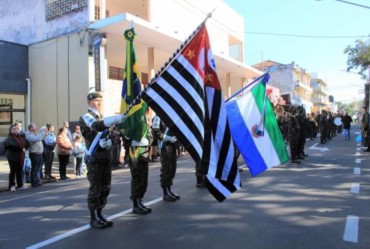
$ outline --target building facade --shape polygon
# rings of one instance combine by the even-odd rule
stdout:
[[[121,90],[125,64],[125,41],[122,34],[127,29],[134,27],[137,35],[134,42],[142,83],[146,85],[173,53],[201,22],[212,12],[212,16],[206,23],[216,63],[218,75],[226,98],[261,74],[259,70],[244,64],[243,54],[244,38],[244,19],[221,0],[198,1],[194,0],[182,1],[160,0],[76,0],[72,1],[54,0],[19,0],[6,2],[2,9],[4,13],[0,27],[0,39],[27,46],[28,50],[28,73],[23,81],[28,80],[29,88],[25,95],[24,109],[29,109],[29,119],[24,118],[26,123],[35,122],[39,127],[52,122],[57,128],[65,121],[76,122],[81,114],[86,111],[86,96],[89,91],[100,90],[105,98],[105,115],[111,115],[119,112],[121,97]],[[16,11],[5,13],[4,9],[12,9]],[[7,80],[4,84],[11,84]]]
[[[281,96],[287,105],[296,105],[303,106],[308,114],[313,110],[313,104],[311,99],[313,91],[310,85],[311,77],[309,73],[298,65],[293,62],[290,64],[284,64],[268,60],[252,66],[259,70],[270,74],[270,79],[268,84],[280,89]]]
[[[311,82],[310,84],[313,90],[312,99],[313,107],[312,112],[317,113],[321,112],[324,108],[326,110],[328,109],[329,97],[327,89],[327,84],[321,76],[317,73],[311,73]]]

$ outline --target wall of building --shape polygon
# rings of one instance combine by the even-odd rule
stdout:
[[[234,10],[227,5],[221,0],[191,0],[187,1],[171,0],[151,0],[151,6],[150,20],[158,29],[158,31],[175,32],[177,33],[180,40],[185,40],[206,17],[210,13],[214,10],[212,17],[207,20],[207,27],[209,34],[212,49],[214,54],[222,54],[229,55],[229,34],[244,43],[244,19]]]
[[[290,65],[278,65],[276,69],[272,70],[269,74],[270,74],[270,79],[268,83],[269,84],[280,89],[281,94],[292,94],[294,90],[293,73],[293,71]]]
[[[45,0],[15,0],[17,1],[9,0],[1,0],[0,13],[1,18],[0,27],[0,40],[3,40],[21,44],[27,45],[46,40],[78,29],[88,24],[88,18],[89,14],[87,6],[77,12],[72,12],[62,17],[65,18],[58,18],[50,21],[46,21]]]
[[[86,96],[89,90],[89,70],[88,47],[88,38],[80,44],[80,37],[77,33],[72,35],[62,37],[29,46],[30,74],[32,85],[31,122],[35,123],[40,127],[48,122],[53,123],[56,127],[60,127],[63,121],[77,121],[82,113],[86,111]]]

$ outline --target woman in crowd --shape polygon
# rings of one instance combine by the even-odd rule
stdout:
[[[59,130],[56,143],[57,145],[57,151],[59,162],[59,166],[60,180],[65,180],[69,179],[66,175],[66,168],[69,161],[69,158],[72,153],[73,149],[73,146],[68,136],[68,129],[65,127],[61,127]]]
[[[75,167],[76,173],[76,178],[79,178],[83,176],[84,174],[82,165],[83,163],[84,156],[86,149],[85,144],[81,135],[77,134],[74,137],[73,148],[74,146],[74,155],[76,159],[76,169]]]
[[[9,129],[9,133],[5,141],[6,157],[8,161],[10,169],[9,178],[9,190],[13,192],[16,191],[15,182],[15,177],[17,184],[17,188],[20,189],[26,188],[23,182],[23,177],[22,172],[25,155],[25,153],[29,145],[28,141],[24,137],[19,134],[19,131],[16,125],[11,125]]]

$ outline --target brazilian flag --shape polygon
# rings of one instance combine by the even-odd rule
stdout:
[[[141,83],[139,77],[139,69],[137,64],[135,50],[133,45],[133,41],[135,37],[135,32],[133,28],[124,31],[124,36],[126,40],[126,62],[125,73],[123,81],[121,96],[121,105],[120,112],[125,113],[129,110],[127,114],[127,118],[124,123],[120,124],[118,128],[121,133],[125,136],[136,141],[140,141],[143,136],[144,136],[147,129],[146,115],[147,105],[141,98],[137,98],[141,91]],[[132,106],[130,109],[130,104]]]

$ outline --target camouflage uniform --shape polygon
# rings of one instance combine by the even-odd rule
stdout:
[[[322,112],[320,116],[319,124],[320,130],[320,143],[324,145],[327,140],[328,127],[327,112],[324,110],[322,110]]]
[[[309,128],[308,121],[306,117],[305,109],[301,106],[300,106],[298,107],[297,108],[297,113],[296,117],[299,128],[300,126],[299,141],[298,158],[300,159],[304,159],[305,156],[309,156],[306,154],[305,154],[304,150],[306,139],[307,138],[309,137]]]
[[[298,161],[299,155],[300,135],[300,129],[298,121],[297,123],[297,118],[295,114],[295,109],[293,106],[290,110],[291,114],[288,120],[288,136],[290,148],[292,163],[300,163],[299,159]]]
[[[132,177],[131,182],[131,194],[130,198],[133,202],[134,205],[133,210],[134,213],[145,214],[151,211],[151,209],[147,207],[142,203],[142,199],[147,190],[148,182],[148,172],[149,154],[149,150],[151,143],[153,139],[151,132],[148,125],[144,136],[140,142],[129,140],[130,144],[128,154],[129,152],[129,161],[128,163]]]
[[[168,128],[158,116],[155,116],[153,119],[152,130],[154,138],[158,139],[159,146],[160,150],[161,162],[161,166],[160,183],[163,190],[163,195],[164,193],[163,199],[167,201],[174,201],[180,197],[171,191],[171,187],[173,184],[173,180],[175,176],[177,167],[177,146],[176,139]],[[175,138],[174,140],[168,142],[167,138]]]
[[[111,151],[98,146],[97,150],[91,158],[86,155],[86,163],[88,172],[87,177],[90,183],[88,198],[88,206],[90,210],[95,210],[104,208],[107,202],[107,198],[109,195],[111,187]],[[90,110],[86,114],[81,116],[79,122],[81,129],[82,135],[84,136],[87,150],[89,149],[95,137],[99,131],[103,131],[107,129],[107,128],[104,124],[102,116]]]
[[[369,149],[369,117],[370,119],[369,112],[368,113],[367,108],[364,107],[363,109],[364,111],[362,115],[361,123],[362,141],[362,145],[366,147],[368,147],[368,151]]]

